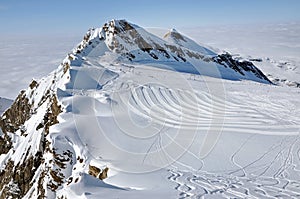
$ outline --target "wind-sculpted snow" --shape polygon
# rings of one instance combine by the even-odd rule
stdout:
[[[217,55],[205,48],[201,48],[184,36],[176,35],[175,43],[164,45],[164,40],[156,38],[137,26],[122,20],[113,20],[99,29],[91,29],[84,37],[83,41],[69,54],[55,71],[39,81],[34,81],[15,104],[21,99],[27,102],[26,110],[17,124],[11,124],[14,109],[22,114],[22,107],[12,107],[1,120],[16,131],[9,133],[9,128],[5,128],[5,135],[0,138],[1,143],[8,143],[0,158],[1,175],[8,185],[2,183],[1,196],[16,196],[18,192],[20,197],[27,198],[49,197],[48,198],[199,198],[236,198],[299,197],[300,162],[299,151],[300,108],[298,103],[299,91],[295,88],[279,87],[269,83],[267,78],[250,62],[240,62],[228,54]],[[18,173],[21,165],[25,165],[26,169],[36,171],[26,179],[32,184],[22,182],[19,175],[10,175],[10,171]],[[32,162],[30,158],[36,155],[38,159]]]

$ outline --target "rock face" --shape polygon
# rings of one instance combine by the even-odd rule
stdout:
[[[102,170],[99,168],[95,166],[89,165],[89,170],[88,172],[90,175],[100,179],[101,180],[105,180],[103,179],[107,178],[107,175],[109,168],[106,167]]]
[[[40,199],[45,196],[44,176],[52,171],[49,166],[46,166],[45,155],[48,153],[53,154],[53,160],[56,160],[55,152],[51,146],[51,143],[45,138],[49,133],[49,128],[53,125],[58,123],[57,117],[62,110],[62,107],[58,103],[55,92],[50,89],[54,87],[52,82],[44,82],[43,88],[38,88],[39,86],[35,80],[29,86],[28,90],[19,92],[20,93],[10,108],[5,111],[1,117],[0,124],[3,134],[0,138],[0,155],[7,157],[5,161],[5,167],[1,169],[0,175],[1,181],[0,180],[1,198],[21,198],[27,194],[30,189],[35,189]],[[28,145],[21,146],[15,143],[13,147],[12,137],[20,142],[20,143],[28,141]],[[53,174],[51,179],[55,181],[57,180]],[[51,180],[46,183],[50,184]],[[29,141],[29,140],[36,139],[33,141]],[[38,118],[36,116],[40,114]]]
[[[195,61],[201,66],[210,63],[215,67],[224,69],[233,76],[243,79],[254,76],[253,81],[270,82],[251,62],[241,62],[234,59],[228,54],[218,55],[208,49],[204,48],[177,32],[171,32],[165,36],[171,38],[170,42],[159,38],[147,32],[141,28],[124,20],[114,20],[107,23],[101,28],[88,30],[81,43],[69,54],[55,71],[38,81],[32,81],[27,90],[21,91],[10,108],[5,111],[0,119],[0,126],[3,133],[0,137],[0,154],[1,158],[0,177],[0,198],[55,198],[58,190],[73,183],[78,183],[85,172],[101,180],[108,177],[108,168],[100,169],[89,164],[93,157],[89,157],[89,154],[84,152],[85,144],[79,141],[70,139],[70,134],[74,137],[78,136],[76,131],[68,132],[61,131],[57,127],[63,119],[59,118],[63,112],[67,118],[69,112],[76,111],[76,107],[64,105],[68,97],[89,89],[86,82],[97,83],[95,87],[98,90],[119,76],[118,72],[107,69],[98,64],[99,73],[97,77],[92,71],[87,75],[90,69],[84,73],[78,69],[83,64],[91,64],[86,62],[86,56],[101,58],[110,55],[114,58],[111,62],[121,62],[130,63],[145,61],[170,63],[185,67],[192,67]],[[83,80],[84,86],[77,87],[76,81],[81,83],[80,77],[90,77]],[[64,96],[66,100],[60,100]]]
[[[249,61],[243,61],[235,60],[230,54],[226,53],[227,54],[222,54],[215,57],[213,57],[214,61],[226,67],[232,68],[234,70],[239,73],[243,75],[245,75],[245,72],[250,72],[254,74],[257,77],[261,79],[265,80],[270,83],[272,83],[259,69],[255,67],[253,63]]]
[[[22,198],[30,189],[37,171],[40,170],[42,165],[45,161],[43,155],[47,152],[51,152],[48,142],[45,137],[49,134],[49,127],[57,123],[57,115],[61,112],[61,108],[58,103],[55,95],[50,95],[50,91],[48,96],[44,96],[43,100],[48,106],[43,119],[36,128],[36,130],[42,131],[40,140],[32,145],[26,146],[22,156],[22,161],[17,162],[9,158],[4,169],[0,173],[1,182],[0,183],[0,189],[3,190],[1,194],[1,198]],[[15,101],[13,105],[3,114],[0,125],[4,134],[1,138],[1,147],[0,154],[14,153],[15,149],[13,148],[11,139],[9,135],[14,134],[24,137],[31,133],[40,133],[38,132],[28,132],[26,128],[24,128],[24,123],[29,120],[30,116],[39,110],[34,108],[33,104],[31,104],[24,91],[22,91]],[[40,196],[43,196],[43,187],[41,186],[37,191],[41,193]],[[32,147],[38,146],[38,150],[32,153]],[[42,174],[38,180],[42,181]],[[42,104],[42,101],[38,102]]]
[[[30,104],[28,99],[25,94],[25,91],[21,91],[21,92],[16,99],[12,105],[3,115],[0,121],[0,125],[2,130],[5,134],[7,132],[11,132],[13,133],[19,129],[25,122],[27,120],[28,120],[31,114],[31,104]]]

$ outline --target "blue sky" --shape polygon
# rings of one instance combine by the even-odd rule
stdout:
[[[50,34],[58,33],[81,34],[86,31],[89,27],[98,27],[108,20],[115,18],[117,19],[124,18],[141,26],[146,27],[162,27],[166,28],[177,27],[189,27],[213,25],[225,25],[255,23],[272,23],[294,21],[300,21],[300,0],[225,0],[174,0],[170,1],[164,0],[150,0],[146,1],[138,0],[92,0],[88,1],[52,0],[45,1],[41,0],[0,0],[0,32],[6,34],[38,34],[42,32],[46,32]]]

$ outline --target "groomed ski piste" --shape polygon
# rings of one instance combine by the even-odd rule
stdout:
[[[47,102],[39,103],[48,90],[55,95],[63,110],[58,116],[58,123],[51,126],[46,137],[58,154],[68,151],[72,160],[60,169],[62,182],[54,192],[46,189],[46,195],[50,198],[238,198],[300,198],[300,136],[300,92],[298,88],[276,86],[255,70],[239,72],[221,64],[203,61],[203,59],[212,60],[217,54],[186,39],[180,41],[188,41],[188,46],[171,39],[160,40],[135,25],[129,24],[136,29],[139,34],[148,43],[154,42],[162,46],[167,41],[189,55],[188,50],[204,55],[200,60],[185,56],[181,61],[170,51],[160,49],[160,56],[149,50],[141,51],[134,43],[120,37],[100,37],[105,28],[92,30],[88,37],[65,59],[58,69],[39,81],[35,88],[28,88],[25,92],[36,111],[24,124],[28,134],[24,137],[19,130],[12,136],[14,150],[0,157],[2,169],[9,157],[17,164],[26,158],[24,151],[34,155],[40,148],[39,141],[43,135],[42,129],[37,128],[48,106]],[[56,166],[51,163],[52,154],[46,151],[43,156],[45,160],[37,171],[31,188],[23,198],[35,198],[39,196],[37,180],[42,171],[49,166],[54,170]],[[101,180],[89,175],[89,164],[102,169],[109,168],[106,179]],[[112,44],[124,47],[128,53],[124,55],[111,48]],[[114,20],[108,29],[128,22]],[[42,186],[47,187],[47,181],[52,175],[45,175]],[[164,57],[166,53],[172,56],[169,61]],[[180,34],[172,30],[175,36]]]

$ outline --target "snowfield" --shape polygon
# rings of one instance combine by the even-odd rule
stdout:
[[[127,72],[121,73],[119,77],[99,91],[91,89],[86,93],[72,97],[60,98],[64,105],[76,107],[76,111],[70,108],[74,115],[67,113],[61,114],[62,122],[55,127],[58,131],[65,132],[75,128],[79,137],[69,142],[74,143],[80,141],[84,143],[86,153],[96,164],[109,167],[111,177],[103,181],[116,187],[114,191],[108,191],[113,187],[97,184],[105,190],[89,188],[90,177],[86,176],[82,178],[84,189],[76,183],[66,187],[60,191],[70,197],[77,195],[84,195],[89,198],[108,197],[134,198],[145,197],[163,197],[172,198],[189,196],[196,197],[204,196],[244,198],[285,197],[299,197],[299,147],[300,109],[297,97],[299,93],[298,89],[292,88],[286,88],[247,81],[230,81],[178,73],[139,65]],[[129,65],[122,65],[109,66],[122,70]],[[216,93],[221,86],[225,89],[222,95]],[[70,124],[69,117],[73,117],[73,124]]]
[[[29,188],[24,193],[18,180],[4,176],[10,183],[2,188],[0,196],[21,193],[23,198],[37,198],[43,194],[49,198],[294,198],[300,198],[300,102],[300,90],[297,86],[275,85],[253,65],[239,55],[235,58],[200,45],[175,30],[169,31],[164,38],[160,38],[135,25],[122,20],[114,20],[107,23],[101,28],[89,30],[80,44],[69,53],[57,69],[36,82],[32,82],[22,96],[27,99],[31,111],[27,119],[12,133],[6,125],[3,132],[11,138],[12,147],[6,152],[0,155],[0,169],[6,171],[10,163],[15,170],[30,157],[41,156],[42,160],[34,171]],[[4,114],[2,120],[13,126],[9,114]],[[299,78],[298,67],[290,81],[295,81]],[[99,179],[106,167],[108,169],[107,178]],[[98,168],[97,177],[93,176],[92,166]],[[281,73],[275,74],[275,69],[271,77],[281,77]]]

